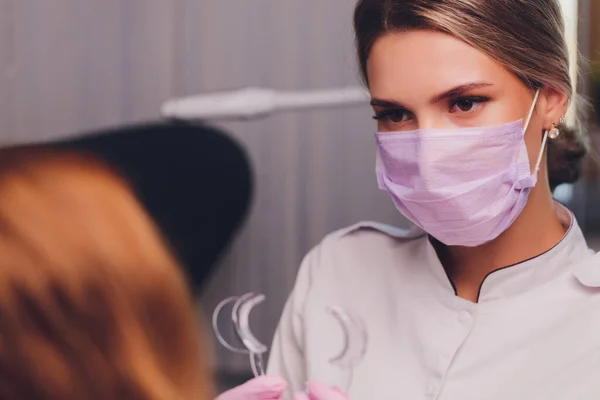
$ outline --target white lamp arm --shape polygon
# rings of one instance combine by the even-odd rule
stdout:
[[[170,100],[163,104],[161,112],[164,117],[169,118],[192,120],[217,119],[249,119],[263,117],[279,111],[291,111],[315,108],[334,107],[368,104],[369,100],[368,92],[362,87],[352,87],[327,90],[281,91],[262,88],[250,87],[244,89],[210,93],[189,97]]]

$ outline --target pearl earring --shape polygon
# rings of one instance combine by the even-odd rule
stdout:
[[[551,139],[556,139],[560,134],[560,130],[557,128],[555,123],[553,121],[552,124],[552,129],[549,131],[548,136]]]

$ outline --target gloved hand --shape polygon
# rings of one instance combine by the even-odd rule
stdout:
[[[279,400],[287,386],[287,383],[282,378],[275,376],[261,376],[251,380],[220,395],[214,400]]]
[[[293,400],[350,400],[347,394],[346,394],[340,389],[336,387],[331,387],[318,382],[307,382],[307,393],[295,393]]]

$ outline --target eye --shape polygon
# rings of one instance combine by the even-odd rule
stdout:
[[[404,121],[408,116],[406,111],[402,110],[388,110],[378,113],[372,117],[374,119],[380,121],[388,122],[399,123]]]
[[[486,102],[490,99],[483,97],[471,97],[467,98],[461,98],[453,100],[450,104],[450,113],[465,113],[472,112],[476,110],[482,106]]]
[[[475,103],[471,100],[467,100],[461,100],[455,104],[455,107],[459,109],[461,111],[466,112],[470,111],[473,107]]]

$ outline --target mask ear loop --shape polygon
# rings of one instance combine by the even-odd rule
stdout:
[[[548,130],[545,129],[544,132],[541,148],[536,162],[533,175],[537,175],[539,171],[541,163],[543,157],[547,142],[548,138]],[[524,132],[526,132],[528,128],[536,106],[540,91],[540,89],[538,89],[535,94],[532,106],[529,112],[524,128]]]
[[[548,137],[548,131],[544,129],[544,134],[541,147],[540,153],[539,153],[534,172],[536,175],[539,171],[545,148],[547,143]]]
[[[535,94],[534,97],[533,102],[526,120],[524,128],[524,132],[526,132],[528,128],[532,117],[535,110],[535,106],[536,106],[540,91],[540,89],[538,89]]]

